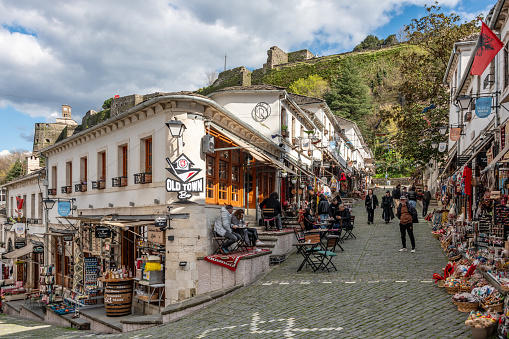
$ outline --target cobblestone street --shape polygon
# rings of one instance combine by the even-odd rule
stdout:
[[[431,276],[445,266],[447,262],[438,242],[432,237],[429,227],[422,217],[414,229],[417,253],[399,252],[401,245],[397,218],[387,225],[381,219],[381,209],[375,211],[375,225],[367,225],[367,216],[362,202],[352,209],[356,219],[354,233],[358,239],[349,239],[342,246],[346,250],[333,259],[339,271],[314,273],[308,268],[296,273],[302,259],[296,254],[292,255],[281,265],[273,269],[261,279],[220,302],[177,322],[129,334],[100,337],[153,338],[167,337],[174,338],[384,338],[468,338],[471,331],[463,324],[467,314],[458,312],[445,290],[437,287],[432,281]],[[0,338],[66,338],[83,337],[85,333],[54,328],[47,325],[25,321],[27,328],[13,336],[20,324],[19,319],[12,325],[11,317],[3,316],[0,320]],[[41,326],[36,329],[29,326]]]

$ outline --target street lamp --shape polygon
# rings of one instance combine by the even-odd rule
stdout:
[[[435,149],[438,147],[438,143],[436,142],[432,142],[431,145],[432,148]]]
[[[472,100],[472,97],[468,96],[462,96],[457,99],[457,105],[459,105],[460,109],[463,110],[467,109],[469,107]]]
[[[449,126],[442,126],[438,128],[439,130],[440,135],[445,135],[447,131],[448,127]]]
[[[181,138],[186,127],[181,121],[177,120],[172,120],[165,123],[169,130],[173,138]]]
[[[53,207],[56,201],[51,199],[43,199],[42,201],[44,205],[44,208],[47,210],[51,210]]]

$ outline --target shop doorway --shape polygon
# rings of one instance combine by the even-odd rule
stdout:
[[[136,227],[131,229],[133,232],[129,230],[122,230],[121,236],[121,265],[134,272],[136,271],[135,266],[134,267],[136,257],[135,238],[135,234],[132,232],[138,233],[138,227]]]

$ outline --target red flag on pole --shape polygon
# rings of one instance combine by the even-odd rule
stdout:
[[[481,75],[493,59],[498,52],[503,48],[503,44],[501,40],[494,34],[484,22],[482,23],[481,33],[476,48],[475,55],[470,74],[473,75]]]

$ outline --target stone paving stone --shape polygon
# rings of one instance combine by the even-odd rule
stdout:
[[[470,338],[470,331],[464,324],[467,314],[458,312],[446,291],[429,282],[433,273],[441,270],[447,262],[438,242],[432,237],[429,226],[422,218],[414,228],[417,253],[400,253],[401,243],[397,218],[387,225],[381,221],[381,209],[375,212],[375,225],[367,225],[367,216],[362,202],[352,209],[356,217],[354,233],[358,238],[346,240],[334,261],[339,271],[313,273],[309,268],[296,272],[303,258],[294,254],[254,284],[243,289],[217,303],[176,322],[122,335],[96,336],[107,338],[241,338],[245,339],[260,338]],[[75,338],[75,332],[61,330],[62,334],[48,336],[42,329],[38,338]]]

